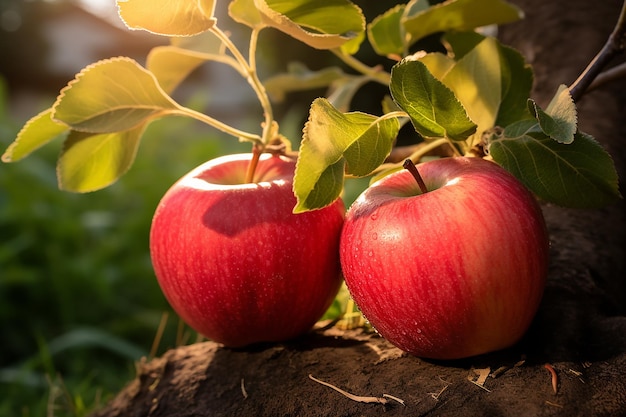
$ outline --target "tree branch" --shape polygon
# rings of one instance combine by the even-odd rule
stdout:
[[[618,54],[623,53],[626,48],[626,1],[624,1],[617,24],[603,47],[577,79],[570,87],[570,92],[574,101],[577,102],[589,88],[594,80],[599,76],[605,66]]]

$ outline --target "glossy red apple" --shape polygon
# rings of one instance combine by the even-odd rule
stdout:
[[[245,183],[244,177],[252,154],[239,154],[218,158],[201,165],[174,184],[162,199],[153,218],[150,240],[151,257],[158,281],[169,303],[185,322],[206,337],[231,347],[239,347],[258,342],[287,340],[305,332],[321,317],[333,300],[341,284],[338,244],[345,210],[341,199],[324,209],[293,215],[292,210],[296,203],[292,190],[295,161],[282,156],[262,155],[257,168],[254,183]]]
[[[422,194],[416,181],[409,171],[398,172],[385,177],[370,187],[356,200],[347,213],[340,244],[341,261],[345,280],[355,302],[372,325],[382,336],[401,349],[420,357],[438,359],[459,359],[510,347],[522,337],[534,317],[543,294],[548,265],[549,240],[541,210],[533,196],[512,175],[496,164],[479,158],[446,158],[423,163],[418,167],[428,191]]]

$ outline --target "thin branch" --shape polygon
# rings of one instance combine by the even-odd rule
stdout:
[[[616,80],[622,78],[626,77],[626,63],[622,63],[603,72],[598,75],[589,86],[586,91],[588,92],[598,88],[603,85]]]
[[[573,99],[576,103],[582,97],[594,80],[602,71],[605,66],[617,55],[624,52],[626,48],[626,0],[623,4],[617,24],[603,47],[577,79],[570,87],[570,91]]]
[[[354,56],[343,53],[340,48],[335,48],[330,50],[333,54],[343,61],[348,66],[362,74],[371,77],[375,81],[383,85],[388,86],[390,82],[390,74],[383,70],[382,66],[370,67],[357,59]]]

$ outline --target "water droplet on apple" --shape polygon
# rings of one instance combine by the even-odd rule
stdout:
[[[373,213],[371,216],[371,220],[373,221],[377,220],[378,216],[378,214],[377,213]]]
[[[375,231],[373,234],[372,232],[372,236],[371,236],[373,240],[377,240],[378,235],[377,234]]]
[[[369,251],[368,254],[368,256],[372,257],[373,255],[373,251]]]

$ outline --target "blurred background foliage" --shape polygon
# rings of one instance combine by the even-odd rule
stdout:
[[[198,336],[179,321],[164,299],[153,274],[149,256],[148,241],[151,218],[161,196],[181,176],[204,161],[223,154],[249,151],[249,147],[189,119],[170,118],[152,123],[145,134],[134,166],[121,180],[109,188],[90,194],[72,194],[57,190],[55,166],[61,143],[43,148],[19,163],[0,165],[0,387],[0,416],[82,416],[108,399],[134,377],[134,363],[143,356],[160,355],[168,348],[196,341]],[[2,0],[0,9],[0,154],[11,143],[26,120],[51,105],[58,91],[83,67],[98,60],[123,54],[143,63],[150,48],[168,40],[122,28],[115,16],[115,0]],[[208,113],[240,128],[257,129],[261,112],[246,84],[224,73],[223,68],[210,65],[197,72],[175,98],[186,105]],[[301,61],[313,69],[339,64],[332,55],[309,49],[273,30],[263,34],[259,61],[262,75],[284,70],[290,61]],[[276,111],[283,133],[292,139],[296,149],[310,102],[324,91],[312,91],[290,95],[287,102],[277,104]],[[377,86],[379,94],[361,94],[355,99],[358,109],[375,113],[385,89]],[[374,2],[364,9],[369,20],[393,5]],[[364,179],[347,187],[346,205],[368,184]],[[360,58],[367,62],[371,51],[366,48]],[[231,29],[235,38],[246,36],[235,29]]]

